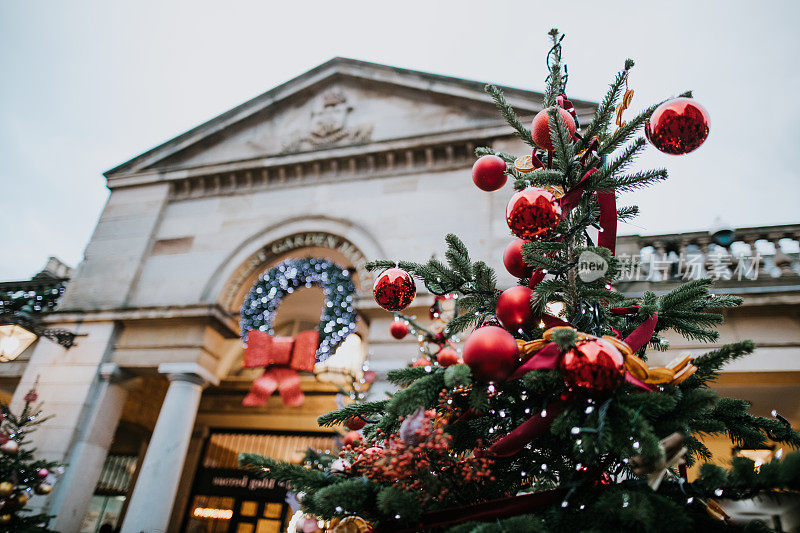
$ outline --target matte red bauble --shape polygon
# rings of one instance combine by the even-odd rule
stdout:
[[[545,150],[554,150],[550,133],[548,109],[544,109],[537,114],[534,118],[531,127],[531,131],[534,142],[539,147]],[[572,116],[564,108],[557,107],[560,116],[571,136],[574,136],[576,129],[576,125]]]
[[[522,239],[539,241],[548,239],[561,220],[562,210],[560,205],[552,194],[544,189],[533,187],[529,187],[514,194],[508,203],[506,213],[507,223],[513,234]]]
[[[516,340],[513,336],[504,329],[496,326],[483,326],[473,331],[466,340],[463,350],[463,362],[468,365],[477,379],[484,381],[502,381],[510,375],[516,368],[518,350]]]
[[[534,319],[534,314],[531,308],[530,301],[533,295],[533,291],[528,286],[515,286],[502,292],[498,299],[496,306],[496,315],[505,328],[514,332],[531,325]]]
[[[437,357],[437,361],[441,367],[446,367],[450,366],[454,364],[458,364],[460,360],[458,353],[453,349],[448,347],[444,347],[438,352]]]
[[[577,342],[574,347],[566,352],[561,360],[560,368],[567,385],[586,392],[595,393],[611,393],[619,387],[624,380],[624,356],[618,349],[609,342],[602,339],[586,339]]]
[[[362,441],[362,435],[356,431],[349,431],[344,438],[344,445],[354,445],[357,443]]]
[[[396,339],[403,339],[409,332],[409,327],[404,321],[400,320],[396,320],[391,324],[390,329],[390,334]]]
[[[489,192],[498,190],[504,186],[507,180],[506,169],[506,162],[500,157],[493,155],[484,155],[477,160],[474,164],[472,174],[473,180],[476,186],[482,190]]]
[[[358,416],[356,416],[349,419],[345,422],[345,426],[352,431],[357,431],[363,428],[366,423],[364,419]]]
[[[679,155],[691,152],[703,144],[709,134],[710,118],[704,107],[691,98],[677,98],[666,102],[657,107],[645,125],[645,134],[648,140],[659,150],[668,154]]]
[[[412,366],[415,367],[420,367],[431,366],[432,362],[427,358],[422,356],[415,360]]]
[[[37,476],[42,479],[46,478],[49,474],[49,470],[46,468],[42,468],[37,471]]]
[[[534,269],[526,264],[523,260],[521,246],[527,241],[518,238],[511,242],[506,248],[503,255],[503,263],[508,272],[512,275],[518,278],[526,278],[530,277]]]
[[[373,295],[378,304],[383,308],[390,311],[398,311],[403,309],[409,305],[413,300],[416,294],[416,289],[414,281],[409,273],[399,268],[389,268],[380,274],[376,280],[373,287]]]
[[[377,374],[372,370],[368,370],[364,372],[363,377],[365,383],[370,384],[374,382],[377,378]]]

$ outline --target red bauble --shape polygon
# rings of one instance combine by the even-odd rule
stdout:
[[[421,356],[413,363],[413,367],[420,367],[431,366],[432,362],[427,358],[423,356]]]
[[[398,311],[408,306],[413,300],[416,294],[416,289],[414,281],[409,273],[399,268],[389,268],[380,274],[376,280],[373,287],[373,295],[378,304],[383,308],[390,311]]]
[[[37,472],[37,476],[42,479],[46,478],[49,474],[49,470],[46,468],[40,468]]]
[[[602,339],[586,339],[577,342],[574,347],[567,351],[561,360],[560,367],[567,385],[589,393],[611,393],[619,387],[624,380],[624,356],[616,347],[609,342]]]
[[[561,221],[562,210],[560,205],[552,194],[544,189],[533,187],[529,187],[514,194],[507,205],[506,216],[507,223],[513,234],[522,239],[542,241],[548,238]]]
[[[506,169],[506,162],[500,157],[493,155],[484,155],[477,160],[474,164],[472,174],[473,180],[476,186],[482,190],[489,192],[498,190],[504,186],[507,180]]]
[[[363,428],[366,423],[364,419],[358,416],[356,416],[349,419],[345,422],[345,426],[352,431],[357,431]]]
[[[539,147],[545,150],[553,150],[552,140],[550,133],[548,109],[544,109],[537,114],[534,118],[531,127],[531,131],[534,142]],[[574,136],[576,129],[575,121],[568,111],[558,106],[558,113],[570,134],[570,136]]]
[[[344,445],[355,445],[360,442],[361,442],[363,438],[361,434],[356,431],[349,431],[344,438]]]
[[[444,347],[438,352],[437,357],[437,361],[441,367],[447,367],[459,363],[460,359],[458,353],[453,349],[449,347]]]
[[[400,320],[395,320],[390,327],[390,334],[396,339],[403,339],[409,332],[409,327],[404,321]]]
[[[704,107],[691,98],[677,98],[666,102],[657,107],[645,125],[645,134],[648,140],[659,150],[668,154],[679,155],[689,153],[703,144],[709,133],[710,117]]]
[[[496,306],[496,315],[505,328],[511,331],[515,332],[522,328],[530,326],[534,320],[534,314],[531,308],[530,301],[533,295],[533,291],[528,286],[515,286],[504,291],[499,297]]]
[[[365,383],[370,384],[374,382],[377,378],[377,374],[372,370],[368,370],[364,372],[363,377]]]
[[[503,263],[508,272],[512,275],[518,278],[526,278],[530,277],[534,269],[526,264],[523,260],[521,247],[526,241],[522,239],[514,239],[506,248],[503,255]]]
[[[473,331],[466,340],[463,350],[463,360],[470,368],[477,379],[484,381],[502,381],[510,375],[516,368],[518,350],[516,339],[504,329],[496,326],[483,326]]]

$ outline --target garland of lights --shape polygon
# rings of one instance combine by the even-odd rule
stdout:
[[[249,292],[241,308],[240,325],[243,339],[246,343],[248,331],[255,329],[274,335],[273,324],[278,307],[285,296],[302,287],[321,286],[325,297],[325,301],[318,328],[320,343],[316,353],[316,359],[319,363],[331,356],[348,335],[354,331],[357,317],[353,304],[356,290],[349,271],[326,259],[312,258],[286,260],[262,274]]]

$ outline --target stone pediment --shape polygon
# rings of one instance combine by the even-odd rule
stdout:
[[[398,139],[418,138],[504,125],[490,97],[483,91],[483,83],[340,58],[336,58],[107,172],[109,180],[140,174],[187,169],[359,145],[381,143]],[[542,94],[518,89],[506,89],[507,97],[521,115],[532,115],[540,109]],[[586,112],[592,112],[592,104],[585,104]],[[581,103],[575,103],[581,113]]]

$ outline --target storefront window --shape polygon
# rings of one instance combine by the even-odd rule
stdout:
[[[286,501],[287,493],[285,488],[271,479],[261,479],[238,467],[238,455],[243,452],[256,453],[276,459],[299,462],[308,448],[322,451],[332,449],[334,445],[332,434],[275,434],[238,432],[234,433],[213,433],[207,441],[202,460],[195,477],[192,496],[185,521],[185,531],[192,533],[268,533],[284,531],[292,513]]]

